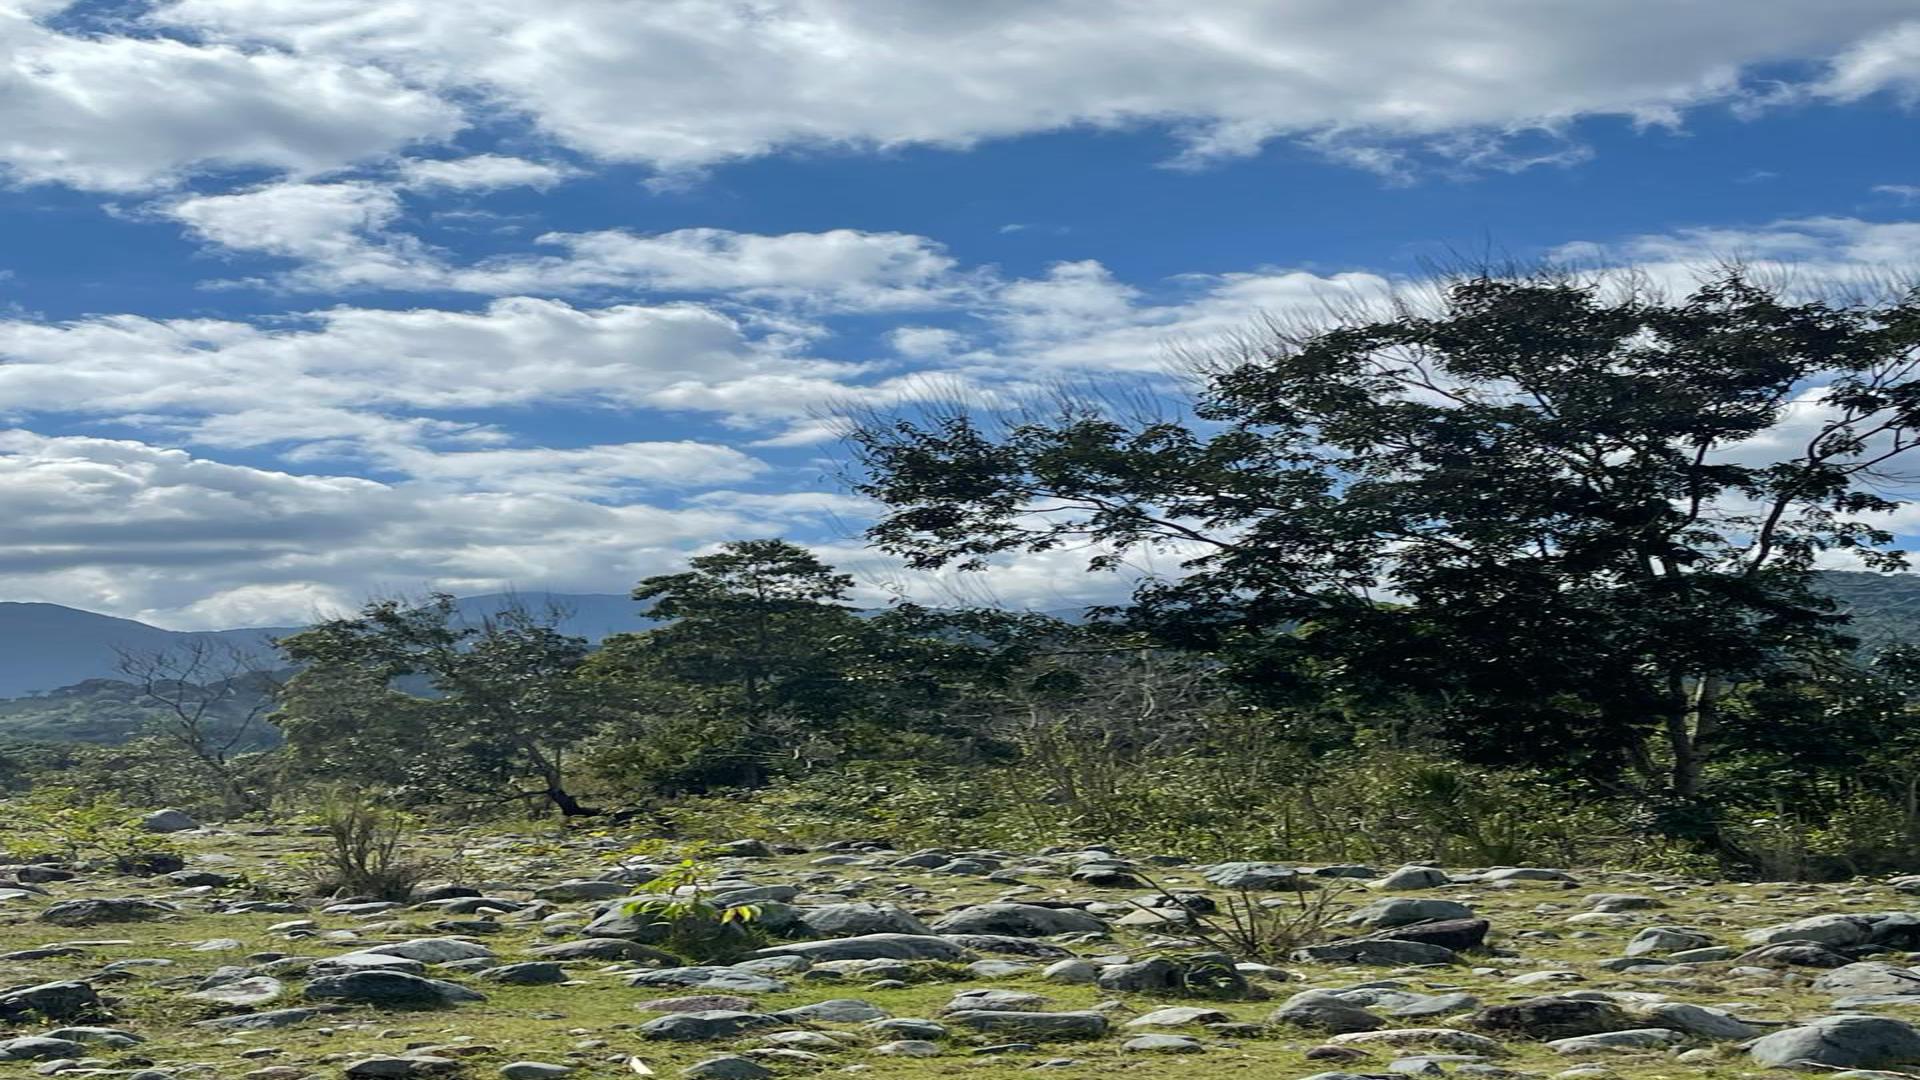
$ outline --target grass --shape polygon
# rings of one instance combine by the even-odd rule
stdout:
[[[117,1067],[205,1065],[222,1078],[268,1067],[295,1065],[318,1077],[338,1076],[345,1061],[437,1044],[465,1044],[468,1076],[489,1077],[506,1061],[539,1060],[574,1065],[580,1078],[631,1076],[622,1063],[636,1055],[662,1077],[716,1053],[758,1044],[673,1044],[642,1041],[636,1029],[650,1017],[635,1004],[670,992],[630,988],[602,964],[577,965],[571,972],[580,985],[499,987],[452,975],[487,992],[489,1002],[424,1013],[356,1009],[296,1027],[256,1033],[211,1033],[189,1025],[221,1011],[183,1000],[179,985],[258,951],[323,957],[352,947],[317,937],[293,939],[266,929],[289,915],[206,916],[72,929],[33,922],[37,901],[0,907],[0,952],[74,940],[128,939],[90,948],[88,957],[0,964],[0,985],[88,977],[113,960],[159,957],[174,966],[137,969],[129,981],[96,984],[117,1002],[118,1022],[149,1039],[138,1049],[100,1053]],[[1826,1012],[1829,1000],[1799,985],[1751,985],[1710,973],[1681,980],[1611,975],[1591,965],[1614,955],[1640,926],[1672,923],[1705,929],[1733,945],[1739,930],[1819,913],[1907,909],[1909,902],[1879,887],[1701,885],[1670,895],[1663,910],[1637,913],[1634,926],[1585,929],[1565,923],[1589,892],[1651,892],[1656,883],[1634,875],[1589,874],[1581,888],[1453,889],[1427,894],[1462,899],[1494,922],[1497,942],[1525,956],[1474,960],[1483,967],[1397,976],[1416,990],[1464,989],[1490,1004],[1555,990],[1511,986],[1507,977],[1567,965],[1588,973],[1580,988],[1656,990],[1693,1003],[1755,1002],[1765,1006],[1757,1015],[1783,1020]],[[1098,1042],[1047,1045],[1036,1052],[977,1058],[964,1052],[972,1038],[957,1034],[947,1057],[895,1059],[853,1049],[832,1055],[828,1070],[857,1062],[873,1078],[1011,1077],[1049,1058],[1074,1057],[1080,1074],[1289,1080],[1328,1070],[1381,1071],[1392,1055],[1350,1066],[1306,1060],[1305,1051],[1323,1041],[1310,1033],[1273,1027],[1256,1038],[1226,1040],[1195,1030],[1213,1049],[1200,1056],[1124,1054],[1118,1022],[1162,1005],[1194,1002],[1049,984],[1033,977],[981,980],[968,978],[870,991],[859,982],[793,982],[794,990],[757,999],[766,1012],[834,997],[859,997],[897,1016],[932,1017],[958,990],[985,985],[1045,993],[1057,1009],[1087,1009],[1109,999],[1124,1002],[1113,1034]],[[481,880],[556,881],[592,868],[587,852],[506,845],[476,854]],[[284,859],[311,839],[292,837],[191,839],[196,852],[234,855],[240,869],[259,881],[292,880]],[[1714,1063],[1679,1063],[1659,1053],[1598,1059],[1622,1078],[1739,1077],[1756,1072],[1739,1054],[1724,1050]],[[1345,985],[1388,977],[1386,970],[1300,966],[1269,1002],[1201,1002],[1241,1021],[1261,1022],[1287,994],[1311,987]],[[860,898],[884,900],[894,879],[925,891],[910,907],[940,909],[1001,898],[1009,890],[989,883],[914,873],[892,877]],[[314,915],[323,930],[356,929],[379,941],[432,934],[428,912],[401,912],[399,920]],[[1537,1045],[1509,1042],[1515,1054],[1500,1064],[1544,1077],[1576,1064]],[[163,883],[116,879],[80,887],[58,886],[62,895],[171,895]],[[483,939],[507,962],[544,940],[522,923]],[[1115,902],[1141,890],[1088,891],[1058,878],[1035,878],[1036,891],[1017,898],[1099,895]],[[763,881],[819,870],[800,857],[747,863]],[[237,938],[243,948],[230,952],[196,952],[192,944],[214,938]],[[860,1048],[885,1040],[854,1025],[815,1025],[850,1034]],[[1167,887],[1202,888],[1197,875],[1168,871],[1160,879]],[[1144,955],[1139,938],[1121,938],[1104,950]],[[846,881],[876,875],[871,868],[836,868]],[[1920,1003],[1886,1012],[1920,1020]],[[1517,939],[1526,931],[1551,931],[1558,940]]]

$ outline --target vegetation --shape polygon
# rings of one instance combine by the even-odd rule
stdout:
[[[106,751],[9,751],[0,783],[113,790],[229,814],[285,814],[348,779],[410,810],[472,817],[538,812],[591,821],[609,810],[681,838],[752,831],[812,838],[873,836],[904,844],[1111,842],[1205,856],[1707,867],[1768,876],[1841,877],[1910,863],[1920,852],[1920,652],[1876,631],[1909,605],[1875,602],[1862,574],[1821,576],[1825,560],[1890,571],[1904,564],[1885,525],[1904,504],[1901,465],[1920,439],[1920,299],[1852,303],[1794,298],[1731,273],[1673,301],[1608,282],[1477,276],[1430,298],[1306,331],[1269,325],[1223,352],[1193,357],[1191,400],[1142,404],[1063,395],[1054,408],[1007,417],[951,406],[854,423],[855,488],[884,508],[870,541],[919,568],[977,569],[1016,554],[1077,553],[1091,572],[1119,570],[1142,551],[1178,560],[1180,572],[1140,579],[1129,602],[1073,620],[992,610],[856,609],[854,580],[803,547],[778,538],[729,543],[634,588],[649,627],[592,646],[562,631],[564,613],[518,610],[468,621],[450,596],[383,601],[280,641],[292,677],[276,687],[174,656],[131,671],[147,745],[185,768],[166,780]],[[252,734],[267,700],[284,747]]]

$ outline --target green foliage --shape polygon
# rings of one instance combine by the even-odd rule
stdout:
[[[95,863],[121,873],[154,874],[180,869],[184,864],[179,848],[165,837],[140,828],[141,814],[106,796],[84,797],[76,791],[42,786],[27,796],[6,801],[5,825],[0,825],[0,845],[9,861],[51,860]]]
[[[663,873],[638,888],[636,897],[621,903],[619,911],[630,916],[645,916],[667,929],[659,947],[692,963],[731,962],[767,943],[765,934],[756,924],[762,910],[756,905],[719,905],[711,899],[718,869],[710,862],[711,850],[706,844],[692,843],[665,848],[659,845],[643,845],[630,848],[627,854],[647,854],[667,850],[675,860]]]
[[[395,901],[405,900],[416,886],[444,870],[445,862],[420,856],[414,846],[415,823],[407,814],[343,786],[326,792],[315,815],[318,825],[325,830],[325,845],[319,853],[302,861],[301,868],[318,894],[358,896]]]

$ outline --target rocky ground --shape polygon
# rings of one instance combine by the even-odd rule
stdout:
[[[1749,1076],[1777,1068],[1920,1070],[1920,954],[1920,899],[1902,894],[1917,883],[1727,884],[1588,870],[1194,865],[1140,851],[898,851],[856,842],[803,850],[740,841],[715,860],[723,900],[754,903],[772,940],[747,961],[687,967],[656,950],[657,931],[612,906],[660,868],[626,857],[620,835],[438,837],[465,850],[457,879],[402,904],[300,897],[289,859],[318,841],[294,828],[184,830],[185,871],[145,878],[45,865],[0,866],[0,1075],[246,1078],[467,1076],[533,1080],[643,1075],[747,1078],[843,1071],[882,1077],[999,1076],[1041,1067],[1085,1075],[1281,1078],[1365,1076],[1556,1077]],[[1145,885],[1149,879],[1198,911],[1245,894],[1297,910],[1302,892],[1334,910],[1333,940],[1271,965],[1223,962],[1183,935],[1184,910]]]

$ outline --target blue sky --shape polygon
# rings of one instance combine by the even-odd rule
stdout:
[[[182,627],[285,623],[382,593],[423,589],[617,591],[727,537],[785,534],[823,546],[870,590],[942,598],[962,586],[904,576],[856,542],[867,509],[837,486],[825,414],[844,401],[882,407],[951,392],[1009,401],[1058,379],[1160,379],[1169,347],[1203,344],[1268,312],[1309,312],[1420,278],[1435,263],[1479,255],[1637,265],[1676,283],[1715,257],[1791,265],[1809,276],[1909,269],[1920,230],[1920,15],[1909,0],[1618,0],[1606,5],[1475,0],[1262,3],[1251,0],[648,0],[165,0],[153,3],[0,0],[0,428],[0,598],[60,602]],[[1063,557],[1011,561],[966,591],[1046,608],[1107,598],[1116,587]]]

